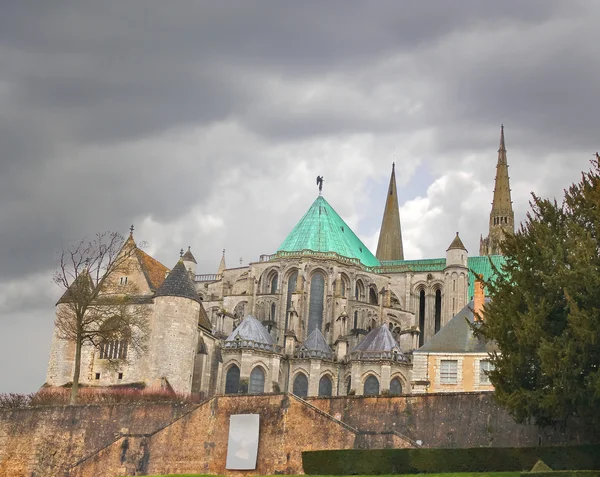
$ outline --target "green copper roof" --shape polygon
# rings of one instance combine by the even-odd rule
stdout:
[[[364,265],[370,267],[379,266],[379,262],[376,258],[323,197],[319,196],[283,242],[277,251],[295,252],[305,250],[310,250],[316,252],[334,252],[344,257],[357,259]]]
[[[393,268],[393,272],[406,272],[404,271],[420,272],[443,271],[446,266],[446,261],[445,257],[440,259],[428,259],[406,260],[399,260],[381,261],[382,273],[387,273],[386,268]]]
[[[493,276],[494,272],[490,263],[490,259],[494,266],[502,273],[502,266],[506,260],[503,256],[497,255],[492,255],[490,256],[484,256],[468,257],[469,279],[468,300],[472,300],[474,296],[474,289],[475,277],[474,273],[476,273],[483,276],[485,282],[487,281]]]

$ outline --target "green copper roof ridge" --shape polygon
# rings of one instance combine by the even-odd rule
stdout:
[[[323,197],[319,195],[279,247],[277,252],[297,252],[305,250],[310,250],[316,252],[333,252],[343,257],[359,260],[362,265],[369,267],[379,266],[378,260],[333,208]]]

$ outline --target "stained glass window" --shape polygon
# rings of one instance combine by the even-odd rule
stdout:
[[[307,397],[308,393],[308,380],[305,374],[299,372],[295,378],[293,384],[293,394],[299,397],[303,398]]]
[[[260,366],[256,366],[252,371],[250,375],[249,386],[249,394],[259,394],[264,392],[265,375],[263,370]]]
[[[379,393],[379,382],[378,380],[375,376],[371,375],[365,380],[364,386],[364,390],[363,394],[366,395],[378,395]]]
[[[226,379],[225,394],[237,394],[239,389],[240,373],[240,369],[235,364],[229,368],[226,375]]]
[[[332,383],[331,379],[327,376],[322,376],[319,382],[319,389],[318,396],[328,397],[332,396]]]
[[[312,277],[311,281],[309,309],[308,326],[307,334],[309,334],[316,328],[321,329],[322,323],[324,303],[324,288],[325,284],[324,277],[320,272],[316,272]]]
[[[389,390],[391,395],[398,395],[402,394],[402,385],[400,379],[396,377],[390,382],[390,390]]]

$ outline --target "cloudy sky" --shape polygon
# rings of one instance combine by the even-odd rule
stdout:
[[[324,196],[371,249],[375,249],[392,161],[396,162],[406,258],[441,257],[457,230],[471,253],[477,255],[480,234],[487,231],[500,128],[504,122],[516,219],[523,220],[531,190],[545,196],[560,196],[564,187],[576,180],[600,146],[598,114],[600,110],[599,2],[579,1],[354,1],[129,1],[77,2],[8,0],[1,3],[0,28],[0,392],[32,392],[44,382],[53,323],[54,304],[61,292],[51,281],[58,249],[97,231],[117,230],[125,234],[133,222],[136,240],[148,242],[146,250],[171,268],[177,260],[179,248],[190,245],[199,263],[199,273],[215,273],[224,247],[229,267],[256,260],[260,254],[273,253],[316,196],[315,176],[325,176]]]

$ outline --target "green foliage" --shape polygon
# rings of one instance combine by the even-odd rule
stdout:
[[[596,158],[590,171],[582,174],[582,180],[566,190],[562,204],[534,196],[526,219],[514,236],[507,236],[501,247],[506,261],[495,282],[486,284],[492,300],[485,308],[485,322],[474,331],[487,339],[496,341],[500,351],[491,358],[495,368],[490,374],[498,402],[509,410],[518,422],[533,420],[539,425],[565,425],[573,416],[595,428],[600,423],[600,336],[600,159]]]
[[[485,447],[477,448],[435,448],[311,451],[302,453],[303,467],[306,474],[321,475],[358,475],[435,473],[450,472],[482,472],[523,471],[531,469],[540,458],[554,469],[562,470],[573,469],[600,469],[600,445],[500,448]]]

